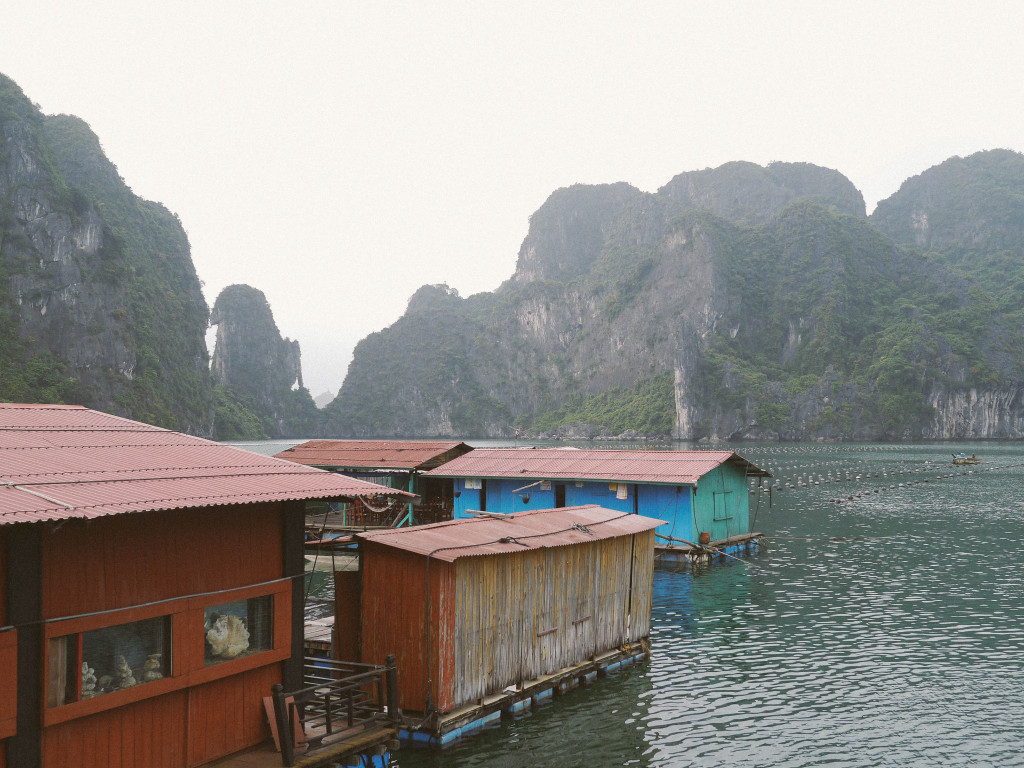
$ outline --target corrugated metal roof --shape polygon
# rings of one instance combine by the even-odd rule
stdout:
[[[542,449],[476,449],[426,474],[441,477],[552,479],[690,485],[697,483],[702,476],[727,462],[734,462],[754,476],[770,475],[732,451],[583,450],[559,448]]]
[[[409,528],[389,529],[355,534],[355,538],[450,562],[463,557],[521,552],[525,549],[550,548],[590,542],[647,531],[666,523],[649,517],[612,510],[595,505],[555,509],[524,511],[500,517],[483,516]]]
[[[379,469],[428,470],[443,464],[445,460],[472,450],[469,445],[458,441],[399,441],[377,440],[313,440],[275,454],[277,458],[311,466],[345,469]]]
[[[76,406],[0,404],[0,524],[95,517],[121,513],[274,501],[339,498],[375,494],[413,498],[408,494],[366,482]]]

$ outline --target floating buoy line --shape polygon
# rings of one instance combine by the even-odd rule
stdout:
[[[748,456],[753,462],[773,475],[773,481],[767,485],[756,479],[750,479],[750,495],[795,492],[831,485],[844,489],[828,500],[830,504],[845,504],[886,492],[903,490],[924,484],[979,475],[983,473],[1019,467],[1024,467],[1024,463],[964,467],[952,465],[949,460],[941,461],[908,462],[880,467],[868,457],[862,459],[813,462],[786,461],[785,453],[805,454],[898,452],[905,449],[898,446],[858,447],[821,447],[815,448],[781,446],[762,458]]]

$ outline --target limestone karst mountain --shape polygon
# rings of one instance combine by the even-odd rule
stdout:
[[[204,340],[209,316],[184,230],[174,213],[131,192],[85,122],[66,115],[44,116],[12,81],[0,75],[0,399],[76,403],[183,431],[222,438],[444,436],[674,437],[687,440],[948,439],[1024,438],[1024,155],[1001,149],[953,158],[914,177],[867,217],[861,193],[840,172],[803,163],[735,163],[677,175],[654,194],[624,184],[578,185],[555,191],[531,218],[514,273],[496,291],[463,298],[446,285],[425,285],[412,296],[403,318],[360,342],[339,395],[319,412],[301,382],[298,343],[282,339],[263,294],[243,285],[227,289],[213,309],[219,339],[212,373]]]
[[[556,190],[531,218],[514,275],[495,292],[463,298],[445,285],[420,288],[400,321],[360,342],[339,397],[326,409],[330,431],[353,436],[443,435],[595,437],[672,437],[686,440],[991,438],[1024,436],[1022,301],[1024,282],[1024,175],[1021,155],[997,150],[951,160],[909,181],[868,219],[860,192],[838,172],[803,163],[729,163],[719,168],[681,174],[652,195],[622,183]]]
[[[188,240],[178,219],[162,205],[135,197],[102,152],[98,139],[83,121],[67,115],[43,116],[12,80],[0,75],[0,388],[0,399],[76,403],[203,436],[212,433],[214,404],[204,340],[208,312],[190,256]]]
[[[302,384],[300,342],[282,338],[265,295],[261,291],[246,285],[234,285],[224,288],[215,302],[210,319],[211,325],[217,326],[215,347],[212,360],[212,372],[216,384],[231,391],[260,421],[263,434],[270,438],[315,434],[319,414],[308,391]],[[225,438],[251,436],[251,427],[243,423],[219,423],[218,434]]]
[[[261,293],[238,286],[217,309],[223,351],[216,361],[216,386],[205,344],[209,315],[181,221],[162,205],[136,197],[103,152],[98,138],[82,120],[68,115],[43,116],[12,80],[0,75],[0,399],[31,402],[75,403],[174,429],[224,439],[313,434],[305,430],[316,413],[306,391],[291,385],[301,383],[298,342],[282,341]],[[251,330],[235,319],[252,318]]]

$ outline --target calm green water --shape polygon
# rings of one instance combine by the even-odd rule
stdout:
[[[658,570],[655,577],[651,662],[573,693],[519,720],[507,722],[442,754],[403,749],[394,760],[401,768],[571,766],[1024,766],[1024,445],[972,444],[952,446],[740,446],[739,452],[772,471],[783,484],[770,509],[761,494],[756,528],[770,536],[770,548],[754,556],[693,571]],[[985,460],[972,471],[950,465],[951,451],[963,449]],[[829,500],[861,493],[861,498],[838,505]]]

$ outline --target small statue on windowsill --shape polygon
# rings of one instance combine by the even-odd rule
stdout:
[[[118,678],[118,688],[123,689],[135,686],[137,683],[132,670],[128,665],[124,655],[119,655],[116,670],[116,674]]]
[[[153,653],[148,656],[144,664],[142,676],[143,682],[150,682],[161,679],[165,676],[161,671],[161,653]]]
[[[218,615],[205,636],[210,646],[212,655],[227,659],[235,658],[248,649],[250,636],[244,622],[238,615]]]
[[[81,695],[83,699],[91,698],[99,693],[97,690],[97,679],[94,668],[89,667],[88,662],[82,661],[82,676]]]

